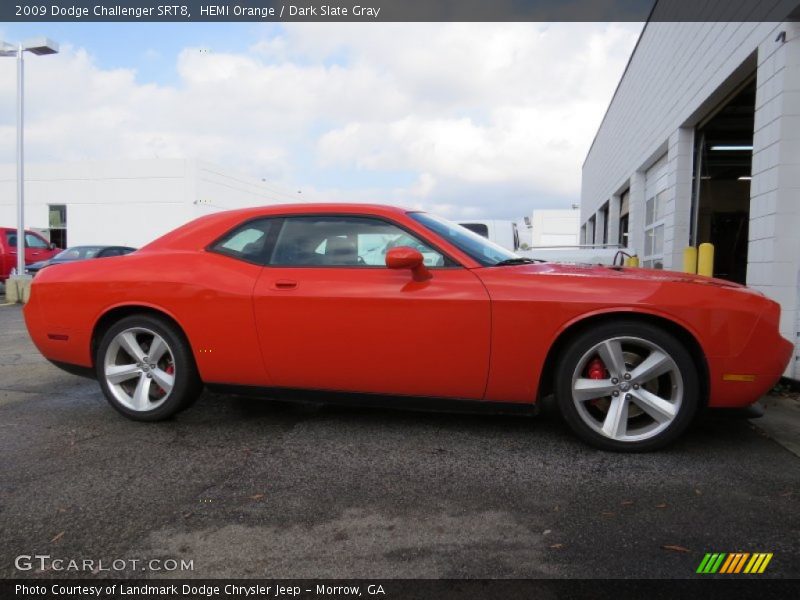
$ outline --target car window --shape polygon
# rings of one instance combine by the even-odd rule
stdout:
[[[113,248],[108,248],[101,252],[101,257],[116,256],[122,256],[130,253],[134,251],[134,248],[122,247],[111,247]]]
[[[11,248],[16,248],[17,244],[17,234],[14,232],[6,232],[6,239],[7,245]]]
[[[54,260],[59,261],[81,260],[95,257],[102,249],[101,247],[85,246],[78,246],[69,248],[61,252],[54,257]]]
[[[29,233],[25,233],[25,239],[26,247],[40,249],[49,249],[48,243],[39,237]],[[16,235],[15,238],[16,241]]]
[[[263,263],[266,240],[273,225],[273,219],[260,219],[245,223],[222,238],[211,247],[211,251],[246,261]]]
[[[489,239],[489,230],[487,225],[479,223],[460,223],[461,226],[485,238]]]
[[[57,260],[69,261],[72,260],[77,260],[81,258],[81,250],[78,248],[70,248],[58,254],[55,258]]]
[[[270,265],[297,266],[385,267],[385,257],[389,249],[400,246],[409,246],[421,251],[425,265],[432,267],[445,266],[445,257],[399,227],[384,220],[367,217],[333,216],[287,217],[277,239],[270,261]]]
[[[445,219],[421,212],[413,212],[408,215],[422,225],[445,239],[484,266],[492,266],[507,260],[520,258],[518,255],[493,242],[486,239],[464,227],[451,222]]]

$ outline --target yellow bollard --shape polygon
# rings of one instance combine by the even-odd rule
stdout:
[[[639,260],[638,256],[634,255],[635,256],[630,256],[625,259],[625,263],[624,263],[626,267],[638,267],[639,265]]]
[[[697,273],[698,255],[697,248],[691,246],[684,249],[683,262],[683,272],[693,274]]]
[[[714,266],[714,248],[713,244],[707,243],[703,243],[699,245],[697,273],[709,277],[713,276]]]

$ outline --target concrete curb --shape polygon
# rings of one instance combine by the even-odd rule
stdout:
[[[800,394],[787,394],[785,395],[768,395],[760,400],[765,410],[764,416],[751,422],[757,429],[800,458]]]
[[[27,302],[30,296],[30,289],[32,277],[25,275],[23,276],[13,276],[8,278],[5,283],[5,301],[10,304]]]

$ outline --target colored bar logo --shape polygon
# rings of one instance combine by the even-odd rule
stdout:
[[[773,553],[706,553],[696,571],[699,574],[760,574],[764,572],[767,566],[773,557]]]

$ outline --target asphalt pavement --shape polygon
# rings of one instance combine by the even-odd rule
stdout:
[[[317,407],[205,393],[194,407],[168,422],[147,425],[126,420],[108,406],[95,382],[64,373],[45,361],[29,341],[19,306],[1,306],[0,321],[0,577],[53,576],[106,576],[109,572],[58,572],[49,565],[19,569],[17,556],[41,554],[64,559],[115,560],[191,560],[192,571],[139,571],[138,565],[111,574],[149,577],[438,578],[692,577],[705,552],[769,552],[775,555],[762,577],[799,577],[800,569],[800,459],[743,420],[707,417],[669,450],[639,456],[604,453],[579,443],[558,419],[417,413],[380,409]]]

